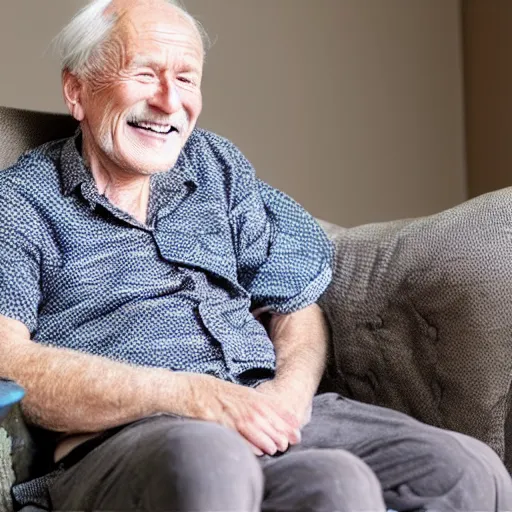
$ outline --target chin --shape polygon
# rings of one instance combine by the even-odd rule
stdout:
[[[156,163],[146,162],[131,162],[128,166],[134,173],[142,175],[150,175],[157,174],[169,171],[174,166],[175,162],[169,163],[168,164],[160,162]]]
[[[155,174],[168,171],[173,168],[179,156],[179,152],[168,155],[164,158],[154,158],[154,151],[149,151],[147,155],[143,155],[139,154],[135,155],[126,155],[120,161],[125,163],[123,166],[127,169],[131,169],[134,173],[146,175]]]
[[[120,167],[138,174],[149,175],[164,172],[173,168],[179,156],[185,142],[180,135],[176,134],[164,137],[160,136],[142,134],[138,133],[119,136],[113,146],[116,149],[111,153],[117,153],[118,157],[114,159]]]

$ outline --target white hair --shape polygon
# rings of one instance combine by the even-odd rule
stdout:
[[[114,0],[92,0],[78,12],[56,37],[53,42],[55,50],[59,56],[62,70],[67,70],[80,77],[88,70],[91,59],[94,53],[101,49],[102,44],[107,41],[116,24],[117,18],[115,11],[108,15],[104,13]],[[169,4],[175,6],[197,29],[202,41],[204,54],[209,49],[210,41],[206,32],[200,23],[186,11],[180,0],[163,0]]]

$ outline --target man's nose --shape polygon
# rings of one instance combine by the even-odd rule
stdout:
[[[170,114],[177,112],[182,108],[182,103],[179,91],[172,79],[166,76],[162,80],[158,91],[152,103],[164,112]]]

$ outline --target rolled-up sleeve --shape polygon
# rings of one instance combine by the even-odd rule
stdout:
[[[316,302],[330,283],[332,276],[333,247],[324,232],[312,216],[290,197],[256,178],[252,166],[238,151],[234,156],[236,164],[236,182],[233,188],[232,208],[230,216],[237,260],[239,283],[251,294],[253,310],[268,311],[283,314],[295,312]]]
[[[25,324],[31,333],[36,330],[38,306],[40,301],[40,252],[38,244],[38,221],[31,212],[30,208],[25,206],[23,201],[8,194],[0,192],[0,315],[18,320]]]

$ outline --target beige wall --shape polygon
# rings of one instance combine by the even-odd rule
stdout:
[[[471,196],[512,185],[512,62],[510,50],[512,46],[512,2],[508,0],[464,0],[463,5],[466,101],[467,156],[469,189]]]
[[[345,225],[427,214],[452,206],[465,198],[460,17],[459,0],[184,0],[192,13],[198,16],[216,42],[208,57],[204,86],[205,108],[200,124],[234,140],[254,164],[262,178],[292,195],[315,215]],[[19,0],[1,3],[0,12],[0,104],[44,110],[62,110],[57,64],[44,52],[57,28],[84,0]]]

